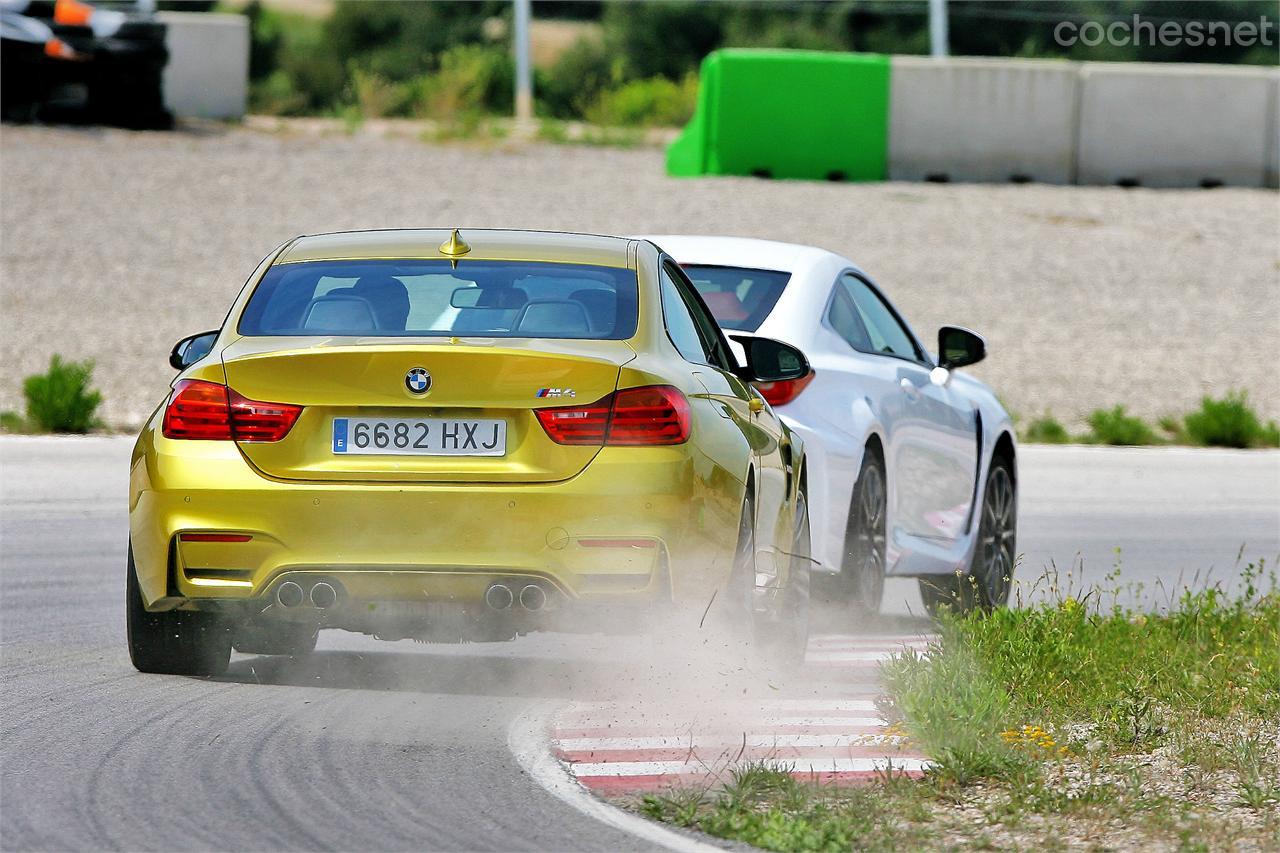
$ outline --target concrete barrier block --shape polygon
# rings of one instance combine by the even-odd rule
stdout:
[[[889,155],[889,176],[896,180],[943,179],[961,181],[989,181],[1030,180],[1064,184],[1073,181],[1076,110],[1078,79],[1076,64],[1059,61],[999,60],[894,56],[891,60]]]
[[[247,18],[241,15],[185,12],[160,12],[157,16],[167,27],[166,44],[170,57],[164,73],[163,87],[166,105],[176,116],[216,119],[239,118],[246,113],[250,38]]]
[[[1132,183],[1157,187],[1212,185],[1263,186],[1268,152],[1268,118],[1273,74],[1268,69],[1224,66],[1120,63],[1086,63],[1081,70],[1081,96],[1078,149],[1078,182],[1094,184]]]

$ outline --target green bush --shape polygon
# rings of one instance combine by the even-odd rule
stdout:
[[[256,112],[283,115],[300,115],[331,111],[343,92],[346,81],[346,70],[342,62],[326,43],[324,23],[303,15],[290,15],[263,8],[257,15],[250,15],[251,35],[251,64],[250,108]]]
[[[256,113],[283,116],[303,115],[308,111],[309,103],[308,96],[297,89],[293,78],[285,70],[276,70],[262,80],[253,81],[250,85],[249,99],[251,111]]]
[[[550,117],[563,119],[580,118],[606,89],[617,84],[621,78],[621,64],[614,59],[601,41],[583,37],[560,55],[552,67],[536,76],[535,94],[542,109]]]
[[[1099,409],[1090,414],[1088,421],[1091,431],[1088,440],[1098,444],[1134,446],[1155,444],[1158,440],[1153,429],[1143,419],[1127,414],[1124,406],[1119,405],[1109,410]]]
[[[697,69],[706,54],[722,46],[726,16],[731,14],[730,4],[690,2],[645,2],[641,3],[607,3],[604,8],[603,23],[606,44],[611,54],[620,57],[626,79],[639,79],[661,76],[676,80]]]
[[[602,92],[596,102],[587,109],[586,118],[592,123],[608,126],[658,126],[667,127],[683,125],[690,119],[696,106],[698,89],[698,78],[691,74],[678,84],[662,77],[633,81],[615,89]]]
[[[1051,413],[1047,413],[1041,417],[1033,419],[1027,426],[1023,432],[1023,440],[1032,443],[1061,444],[1070,442],[1070,437],[1065,427],[1053,417]]]
[[[90,388],[93,365],[92,361],[76,362],[64,362],[59,355],[53,355],[47,373],[27,377],[24,382],[24,392],[27,408],[27,420],[32,427],[45,431],[83,433],[100,424],[95,413],[102,400],[101,394]]]
[[[387,0],[371,3],[364,0],[339,0],[332,15],[324,22],[325,40],[333,55],[394,82],[405,82],[437,70],[442,66],[444,53],[454,46],[475,44],[484,41],[484,23],[488,18],[509,14],[509,3],[490,0],[483,2],[420,2],[416,0]]]
[[[1264,426],[1253,409],[1249,404],[1246,391],[1230,392],[1222,399],[1216,400],[1208,396],[1202,398],[1200,410],[1186,416],[1184,420],[1185,434],[1190,442],[1198,445],[1243,448],[1259,446],[1280,446],[1280,431],[1274,421]]]
[[[376,118],[408,115],[414,103],[417,92],[413,83],[396,83],[374,72],[364,70],[353,66],[350,70],[351,90],[359,116],[363,118]]]
[[[414,81],[417,91],[415,97],[417,114],[446,121],[487,112],[509,113],[513,109],[514,89],[514,63],[506,48],[475,45],[458,45],[442,53],[440,71]]]

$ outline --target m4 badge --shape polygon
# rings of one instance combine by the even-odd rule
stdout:
[[[571,388],[542,388],[537,391],[536,398],[575,398],[576,394],[575,390]]]

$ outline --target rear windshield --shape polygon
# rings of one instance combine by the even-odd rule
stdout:
[[[632,270],[578,264],[500,261],[460,261],[455,270],[447,260],[320,261],[282,264],[269,269],[253,293],[240,319],[239,333],[248,336],[444,336],[623,339],[634,336],[637,320],[637,278]]]
[[[790,273],[734,267],[688,265],[682,267],[692,281],[721,327],[727,329],[755,332],[775,305],[789,281]]]

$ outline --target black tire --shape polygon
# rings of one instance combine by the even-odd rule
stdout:
[[[773,669],[793,666],[802,662],[807,644],[810,588],[810,540],[807,502],[802,495],[797,507],[800,521],[796,528],[786,586],[778,592],[773,608],[767,612],[757,612],[755,608],[755,530],[754,505],[751,499],[744,503],[727,600],[728,629],[760,659]]]
[[[985,485],[979,519],[979,533],[968,575],[931,576],[919,578],[919,587],[926,609],[935,617],[944,605],[963,613],[979,609],[989,612],[1008,603],[1016,561],[1016,486],[1009,461],[1002,457],[995,457],[992,461]]]
[[[271,655],[283,655],[291,657],[303,657],[312,653],[315,649],[318,637],[318,628],[315,624],[301,623],[284,623],[269,625],[250,623],[236,627],[233,637],[233,645],[236,651],[248,654]]]
[[[872,446],[865,450],[862,465],[853,491],[845,539],[845,553],[842,563],[843,588],[850,607],[857,616],[875,616],[880,612],[884,592],[886,553],[887,483],[884,461],[878,449]]]
[[[782,594],[776,619],[757,625],[756,634],[774,664],[780,666],[795,666],[803,663],[808,642],[811,589],[811,532],[806,493],[803,489],[798,492],[796,516],[787,584]]]
[[[192,611],[173,610],[164,612],[149,612],[145,610],[136,572],[131,545],[129,549],[126,588],[126,623],[128,647],[132,663],[140,672],[208,676],[222,674],[228,667],[231,649],[231,634],[226,623],[217,614]]]

